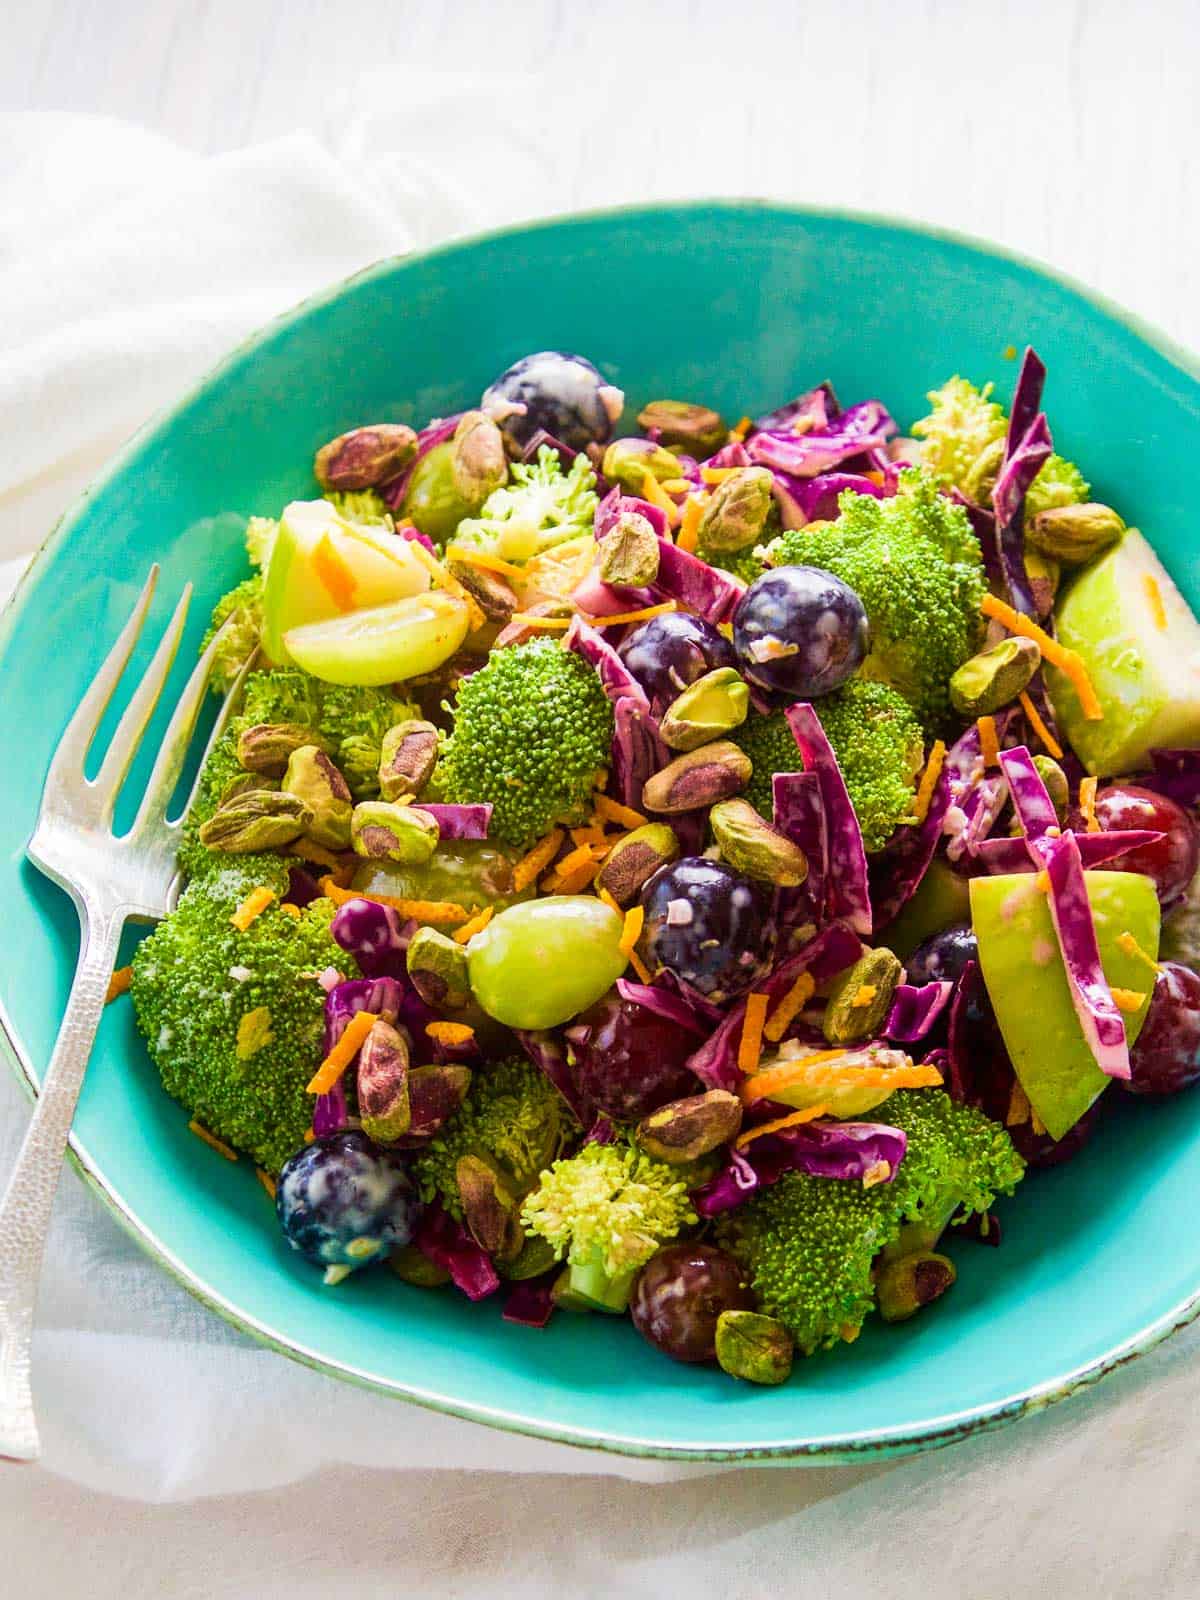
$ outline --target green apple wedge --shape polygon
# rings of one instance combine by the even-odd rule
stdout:
[[[1060,1139],[1086,1111],[1110,1081],[1097,1066],[1086,1041],[1074,1007],[1047,899],[1033,872],[971,879],[971,911],[983,978],[1014,1069],[1032,1107],[1052,1138]],[[1145,1019],[1155,976],[1145,958],[1157,959],[1161,916],[1152,880],[1140,874],[1094,870],[1084,874],[1104,973],[1111,986],[1146,996],[1140,1007],[1124,1017],[1128,1043],[1134,1043]],[[1121,938],[1130,933],[1137,948]]]
[[[434,671],[460,649],[469,629],[470,614],[467,603],[439,589],[384,605],[350,612],[288,630],[284,641],[290,660],[317,678],[344,685],[379,686],[402,682]]]
[[[325,500],[291,502],[282,514],[265,577],[263,603],[263,648],[271,661],[281,665],[293,662],[283,636],[296,627],[327,621],[351,611],[374,608],[427,591],[431,580],[404,540],[381,529],[350,521]]]
[[[1055,619],[1058,640],[1081,656],[1104,712],[1104,718],[1090,722],[1083,717],[1077,695],[1063,672],[1047,665],[1047,683],[1061,726],[1071,746],[1093,775],[1129,773],[1147,765],[1147,751],[1156,746],[1200,747],[1200,625],[1149,543],[1139,531],[1130,528],[1120,542],[1081,572],[1057,604]]]

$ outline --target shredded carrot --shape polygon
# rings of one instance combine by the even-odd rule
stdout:
[[[750,416],[743,415],[730,431],[730,439],[741,443],[754,425]]]
[[[250,926],[272,903],[276,898],[275,891],[265,886],[259,886],[252,890],[245,898],[230,917],[229,922],[240,931],[245,932]]]
[[[1156,628],[1160,631],[1166,631],[1168,624],[1168,620],[1160,587],[1154,575],[1147,571],[1142,577],[1143,587],[1150,606],[1152,615]]]
[[[553,888],[547,888],[548,879],[543,881],[543,887],[547,892],[562,894],[577,894],[589,887],[599,870],[600,862],[589,852],[586,858],[569,873],[561,866],[553,876]]]
[[[641,488],[642,498],[663,511],[671,527],[678,525],[680,518],[680,509],[659,483],[648,468],[643,474]]]
[[[274,1178],[260,1167],[255,1167],[256,1178],[270,1197],[275,1198],[277,1186]]]
[[[983,760],[985,768],[999,766],[999,746],[995,718],[989,715],[980,717],[977,722]]]
[[[926,819],[933,795],[940,778],[946,754],[946,744],[940,739],[934,743],[929,756],[914,801],[912,814],[915,822],[920,823]]]
[[[638,904],[629,908],[623,915],[623,926],[618,948],[623,955],[630,956],[639,940],[643,929],[645,913],[642,905]]]
[[[737,467],[716,468],[705,466],[700,469],[703,483],[710,485],[717,485],[744,469]]]
[[[662,486],[665,491],[671,494],[685,494],[691,491],[692,485],[690,480],[683,478],[677,478],[663,481]]]
[[[452,936],[455,941],[464,945],[479,932],[485,928],[493,917],[495,908],[491,906],[487,906],[475,916],[461,926],[454,930]]]
[[[685,503],[683,510],[677,541],[679,548],[689,553],[694,553],[697,547],[699,528],[703,516],[704,500],[700,495],[691,494]]]
[[[272,1014],[268,1006],[258,1006],[244,1013],[237,1024],[235,1046],[238,1060],[248,1060],[275,1040],[272,1030]]]
[[[1020,1081],[1014,1078],[1004,1124],[1010,1127],[1025,1125],[1030,1119],[1031,1107],[1026,1093]]]
[[[1043,658],[1063,672],[1075,689],[1084,718],[1090,721],[1103,720],[1104,713],[1082,658],[1073,650],[1066,648],[1037,624],[997,597],[985,593],[980,605],[983,614],[1002,623],[1011,632],[1033,639],[1039,645]]]
[[[1119,1010],[1123,1013],[1129,1014],[1136,1013],[1145,1002],[1147,997],[1146,993],[1113,986],[1111,990],[1114,1002]]]
[[[230,1162],[236,1163],[239,1159],[237,1154],[230,1146],[207,1130],[197,1120],[193,1119],[188,1124],[189,1130],[195,1135]]]
[[[606,840],[602,829],[594,823],[570,828],[570,836],[574,845],[579,846],[586,845],[603,846],[607,851],[612,841]]]
[[[848,1344],[853,1344],[859,1337],[861,1333],[861,1326],[852,1323],[848,1323],[841,1326],[840,1333],[842,1340]]]
[[[353,610],[356,586],[353,573],[343,558],[336,550],[328,534],[324,534],[316,545],[312,557],[313,572],[341,613]]]
[[[885,479],[883,472],[878,470],[870,470],[862,475],[879,487],[884,487]]]
[[[1030,1114],[1030,1123],[1032,1132],[1037,1136],[1041,1136],[1046,1134],[1047,1130],[1044,1124],[1038,1115],[1037,1111],[1031,1105]]]
[[[889,1067],[872,1065],[838,1065],[848,1054],[845,1050],[819,1052],[761,1070],[740,1084],[738,1091],[744,1103],[775,1097],[778,1092],[799,1084],[815,1087],[878,1087],[897,1088],[941,1085],[942,1077],[936,1067],[928,1063]]]
[[[642,622],[678,610],[678,602],[673,599],[629,612],[598,616],[588,616],[584,619],[593,627],[600,628]]]
[[[572,619],[563,617],[557,617],[524,612],[516,612],[510,617],[510,622],[537,629],[543,629],[551,631],[565,631],[570,625]]]
[[[878,986],[870,983],[860,985],[850,1003],[852,1008],[865,1007],[873,1002],[878,992]]]
[[[1137,957],[1151,970],[1157,975],[1163,970],[1157,961],[1149,955],[1139,943],[1131,932],[1125,931],[1116,939],[1116,944],[1123,952],[1132,957]]]
[[[306,1145],[310,1144],[315,1140],[316,1136],[315,1130],[311,1128],[305,1131],[304,1142]]]
[[[467,1024],[448,1021],[433,1021],[425,1025],[425,1033],[435,1043],[451,1047],[460,1046],[470,1043],[475,1038],[475,1030]]]
[[[1050,880],[1048,871],[1044,869],[1036,874],[1034,881],[1036,889],[1044,894],[1050,893]]]
[[[326,1094],[333,1088],[359,1051],[371,1029],[379,1019],[377,1014],[367,1011],[360,1011],[352,1016],[345,1030],[330,1051],[307,1086],[307,1092],[311,1094]]]
[[[744,1017],[737,1055],[737,1066],[743,1074],[751,1074],[757,1071],[762,1051],[763,1032],[770,1002],[770,996],[764,992],[753,992],[746,997]]]
[[[629,830],[633,830],[646,824],[647,819],[645,815],[602,794],[596,794],[594,804],[594,813],[603,825],[618,825]]]
[[[781,1131],[789,1127],[804,1124],[815,1120],[828,1113],[829,1107],[822,1104],[810,1107],[756,1126],[741,1133],[735,1141],[735,1149],[741,1149],[761,1136]]]
[[[1102,831],[1100,823],[1096,815],[1095,808],[1098,780],[1094,775],[1079,780],[1079,802],[1080,810],[1086,822],[1087,832],[1094,833]]]
[[[628,958],[640,983],[649,987],[653,980],[652,975],[640,958],[635,950],[630,950]]]
[[[780,1042],[793,1021],[815,992],[815,981],[810,973],[806,971],[800,974],[773,1009],[764,1027],[764,1034],[767,1040],[773,1043]]]
[[[301,916],[301,908],[293,902],[282,902],[279,909],[285,914],[295,920],[299,920]]]
[[[422,543],[416,540],[408,542],[407,548],[428,573],[433,583],[467,605],[469,614],[471,632],[482,627],[486,619],[478,604],[470,593]]]
[[[336,885],[330,877],[324,877],[319,880],[324,895],[340,906],[356,898],[391,907],[407,918],[430,924],[444,923],[457,925],[468,921],[475,912],[457,903],[403,898],[376,893],[349,889]]]
[[[345,859],[325,847],[305,839],[294,841],[283,847],[283,853],[321,865],[327,866],[332,870],[340,870],[345,864]]]
[[[1022,691],[1019,698],[1023,710],[1035,735],[1041,742],[1050,756],[1055,760],[1063,759],[1063,748],[1050,732],[1027,691]]]
[[[517,892],[521,892],[535,882],[542,872],[557,855],[565,837],[563,828],[554,828],[516,863],[513,869],[513,887]]]
[[[129,964],[115,970],[112,974],[106,991],[105,1000],[106,1005],[127,992],[131,986],[132,968]]]
[[[452,560],[523,581],[526,573],[523,568],[485,552],[454,545],[449,545],[445,551],[446,560]]]
[[[598,897],[615,912],[623,918],[624,913],[610,892],[605,888],[600,888],[598,892]]]
[[[589,845],[583,843],[571,851],[557,863],[557,872],[564,877],[572,874],[582,866],[592,864],[594,859]]]

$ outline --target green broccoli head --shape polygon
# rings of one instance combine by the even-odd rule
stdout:
[[[718,1220],[717,1238],[745,1267],[762,1310],[783,1320],[805,1354],[856,1337],[874,1303],[873,1266],[880,1251],[896,1243],[913,1226],[924,1249],[930,1247],[956,1210],[967,1216],[988,1210],[997,1195],[1011,1193],[1025,1169],[1006,1132],[973,1108],[954,1102],[940,1089],[895,1091],[874,1115],[908,1134],[908,1148],[894,1180],[867,1188],[856,1182],[791,1173]]]
[[[245,533],[245,544],[248,557],[252,565],[264,571],[269,562],[279,527],[278,519],[256,516],[249,517]]]
[[[453,730],[444,745],[434,779],[439,795],[452,803],[492,802],[491,836],[518,849],[531,845],[557,823],[580,822],[586,814],[598,776],[609,762],[614,714],[597,675],[587,663],[554,640],[540,639],[491,653],[484,667],[464,679],[458,691]]]
[[[454,544],[485,551],[510,562],[522,562],[591,530],[597,503],[595,472],[584,454],[577,455],[568,472],[564,473],[559,453],[544,445],[539,451],[536,462],[512,464],[509,483],[491,492],[477,517],[461,520],[454,535]]]
[[[983,637],[979,605],[987,586],[978,545],[963,509],[941,494],[932,476],[912,469],[901,473],[896,496],[881,500],[851,492],[842,493],[838,521],[785,532],[766,548],[771,565],[802,564],[828,569],[854,589],[864,604],[871,630],[871,648],[861,674],[891,684],[910,702],[928,731],[942,732],[950,716],[948,679],[975,651]]]
[[[898,825],[911,815],[916,777],[923,765],[924,749],[921,726],[904,698],[885,684],[855,677],[833,693],[812,702],[842,771],[868,853],[882,849]],[[766,715],[752,712],[740,729],[730,735],[752,762],[753,773],[744,797],[770,822],[773,814],[772,779],[775,773],[801,771],[802,763],[796,742],[783,711]]]
[[[247,676],[238,728],[258,723],[288,721],[310,727],[323,735],[334,747],[333,758],[357,799],[378,793],[378,771],[382,738],[391,726],[417,714],[410,704],[395,697],[388,689],[332,684],[311,676],[298,668],[277,668]]]
[[[205,651],[217,632],[228,620],[230,625],[214,657],[210,686],[215,693],[223,696],[229,689],[241,668],[259,643],[262,625],[263,578],[261,573],[255,573],[228,592],[218,601],[212,612],[209,626],[201,642],[200,653]]]
[[[259,915],[244,933],[230,924],[231,913],[253,888],[263,883],[280,890],[280,878],[261,875],[257,857],[233,859],[186,890],[176,908],[137,949],[133,961],[131,992],[138,1025],[165,1087],[203,1126],[274,1174],[302,1144],[311,1125],[314,1100],[306,1087],[321,1059],[325,995],[315,975],[331,964],[355,976],[354,963],[330,936],[333,903],[319,899],[294,918],[275,905]]]
[[[462,1208],[456,1177],[456,1165],[462,1156],[475,1155],[496,1166],[518,1194],[526,1192],[578,1127],[564,1101],[545,1075],[525,1057],[515,1055],[474,1070],[467,1098],[445,1127],[415,1155],[413,1171],[424,1201],[438,1199],[455,1218],[462,1219]]]
[[[390,515],[387,505],[375,490],[368,489],[363,491],[327,491],[323,496],[344,518],[366,524],[382,524]]]

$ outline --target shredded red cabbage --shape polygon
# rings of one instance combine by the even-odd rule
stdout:
[[[646,985],[619,978],[616,987],[622,999],[635,1003],[673,1023],[685,1031],[704,1038],[709,1032],[710,1020],[698,1014],[697,1009],[681,995],[658,984]]]
[[[320,1137],[339,1132],[348,1125],[348,1106],[343,1073],[330,1091],[316,1096],[314,1103],[312,1125],[314,1136]]]
[[[341,1037],[353,1016],[361,1011],[369,1011],[391,1023],[397,1022],[403,1005],[405,985],[392,975],[349,980],[340,984],[326,994],[324,1010],[325,1018],[323,1052],[327,1056]]]
[[[517,1282],[512,1286],[506,1299],[502,1317],[504,1321],[532,1328],[545,1328],[554,1313],[553,1286],[558,1273],[557,1269],[538,1278]]]
[[[745,443],[750,462],[771,467],[801,478],[810,478],[829,471],[848,459],[885,443],[898,429],[881,401],[868,400],[851,407],[825,426],[798,433],[789,428],[754,432]]]
[[[455,1286],[472,1301],[478,1301],[496,1292],[500,1286],[500,1279],[489,1257],[469,1234],[464,1225],[454,1220],[440,1204],[434,1203],[426,1208],[417,1226],[413,1241],[419,1251],[429,1260],[449,1273]]]
[[[1045,415],[1039,411],[1002,469],[992,492],[992,501],[996,516],[997,540],[1000,562],[1011,602],[1016,609],[1028,616],[1036,616],[1037,610],[1024,561],[1024,504],[1029,487],[1054,448]]]
[[[368,977],[383,976],[404,977],[406,973],[406,950],[417,924],[401,917],[395,909],[369,900],[356,898],[343,904],[332,919],[331,934],[337,944],[355,957],[363,973]]]
[[[811,390],[807,391],[780,407],[754,420],[752,432],[794,430],[797,423],[810,429],[827,427],[842,414],[832,385],[826,381]]]
[[[803,885],[777,893],[777,912],[781,926],[793,927],[807,920],[819,923],[824,920],[829,891],[829,847],[820,779],[816,772],[776,773],[772,780],[774,826],[805,853],[809,871]]]
[[[622,515],[633,513],[643,516],[660,538],[665,537],[668,531],[667,514],[659,507],[643,499],[628,494],[617,485],[599,502],[594,517],[594,535],[597,540],[603,539],[611,530]]]
[[[650,703],[641,685],[627,667],[611,644],[596,630],[575,615],[564,636],[565,647],[577,654],[595,669],[606,694],[614,706],[622,699],[632,700],[648,715]]]
[[[579,1093],[569,1066],[565,1045],[559,1035],[547,1030],[514,1030],[521,1045],[529,1059],[552,1083],[581,1124],[586,1127],[594,1120],[592,1107]]]
[[[833,1179],[860,1181],[872,1176],[876,1182],[892,1182],[906,1152],[907,1138],[903,1131],[884,1124],[861,1122],[811,1122],[761,1134],[741,1148],[732,1150],[722,1171],[690,1195],[698,1215],[708,1218],[737,1207],[759,1189],[773,1184],[790,1171]]]
[[[906,983],[898,986],[883,1032],[888,1039],[900,1042],[917,1042],[928,1035],[951,1001],[954,985],[951,980],[936,980],[919,987]]]
[[[886,498],[886,490],[864,475],[848,472],[826,472],[810,478],[798,477],[776,468],[772,470],[777,492],[775,497],[780,506],[784,528],[801,528],[811,521],[836,519],[839,513],[838,497],[844,490],[879,498]]]
[[[1079,848],[1074,833],[1068,830],[1058,839],[1045,842],[1044,859],[1050,882],[1050,907],[1076,1012],[1086,1040],[1100,1070],[1110,1077],[1127,1080],[1132,1076],[1124,1021],[1102,969],[1093,918]]]
[[[860,827],[834,754],[817,715],[810,703],[797,703],[784,712],[801,753],[805,770],[815,772],[819,779],[828,840],[829,913],[836,918],[844,918],[855,931],[865,936],[873,930],[867,863]]]
[[[1138,848],[1159,842],[1165,835],[1153,830],[1118,830],[1118,831],[1076,834],[1076,839],[1085,871],[1098,867]],[[1004,875],[1037,870],[1022,837],[1003,837],[983,841],[976,853],[991,874]]]
[[[545,429],[539,429],[531,437],[522,452],[522,461],[526,463],[536,461],[541,447],[547,447],[558,453],[564,471],[568,471],[577,456],[578,452]]]
[[[1040,409],[1047,369],[1031,346],[1026,346],[1013,395],[1005,451],[1006,461],[1013,456]]]
[[[623,696],[614,704],[614,732],[611,750],[612,762],[610,785],[621,804],[640,810],[644,785],[667,761],[667,752],[648,709],[632,696]]]
[[[441,838],[466,841],[482,841],[487,839],[493,807],[491,802],[453,804],[419,802],[416,808],[432,816],[438,822]]]
[[[659,541],[660,557],[659,571],[653,589],[659,599],[673,599],[686,609],[696,613],[715,626],[730,619],[746,591],[746,585],[725,571],[715,568],[660,535]]]

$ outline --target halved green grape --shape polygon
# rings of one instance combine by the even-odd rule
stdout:
[[[548,897],[513,906],[497,915],[468,945],[469,976],[476,1001],[492,1016],[511,1028],[536,1029],[554,1027],[570,1019],[599,999],[624,971],[628,960],[619,948],[624,920],[600,899],[589,895]]]
[[[379,686],[407,680],[436,670],[459,649],[469,630],[469,612],[466,603],[442,591],[432,591],[380,606],[293,628],[284,637],[284,646],[295,663],[318,678],[346,685]]]

